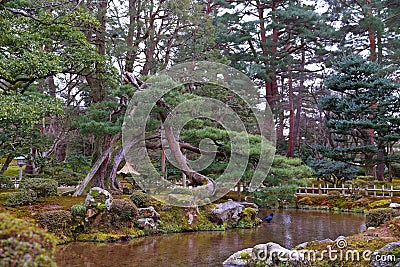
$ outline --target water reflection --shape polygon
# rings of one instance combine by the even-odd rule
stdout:
[[[160,235],[136,239],[130,242],[108,244],[86,243],[72,243],[64,246],[60,246],[57,252],[57,262],[59,266],[85,266],[89,267],[96,266],[213,266],[221,266],[221,262],[236,251],[262,243],[275,242],[289,248],[306,241],[329,238],[334,239],[340,235],[349,235],[365,230],[365,219],[363,215],[340,213],[332,213],[316,211],[281,210],[274,212],[274,218],[271,223],[264,223],[256,229],[236,229],[223,232],[201,232]],[[260,211],[260,218],[267,216],[271,211]]]

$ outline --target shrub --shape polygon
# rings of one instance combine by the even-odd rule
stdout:
[[[381,200],[375,201],[371,203],[368,204],[369,207],[373,209],[380,208],[388,208],[391,202],[390,200],[384,199],[386,200]]]
[[[0,190],[5,189],[13,189],[14,187],[14,183],[9,179],[12,177],[0,176]]]
[[[25,220],[17,219],[8,214],[0,213],[0,246],[1,250],[0,257],[1,266],[57,266],[53,259],[56,243],[56,241],[53,236],[47,233],[43,230],[35,227]]]
[[[307,162],[307,165],[314,169],[315,173],[315,177],[316,177],[326,182],[330,183],[334,185],[339,185],[345,182],[345,181],[353,179],[356,175],[358,171],[358,168],[347,163],[325,159],[314,159],[310,158]]]
[[[86,216],[86,210],[87,212],[86,206],[82,203],[78,203],[80,204],[76,204],[71,207],[71,212],[72,216],[77,217],[77,216],[84,217]]]
[[[118,216],[118,219],[122,221],[127,221],[131,220],[138,215],[138,211],[137,208],[131,201],[127,200],[115,199],[112,203],[111,209],[111,213]]]
[[[305,197],[301,198],[298,202],[298,204],[303,205],[312,205],[313,203],[310,197]]]
[[[139,190],[137,190],[133,192],[133,193],[130,197],[131,201],[138,207],[148,207],[150,204],[150,200],[149,196],[145,193]]]
[[[17,206],[28,205],[36,202],[37,198],[37,195],[35,191],[31,190],[23,190],[25,191],[20,191],[12,193],[9,194],[6,201],[5,201],[4,205],[9,206],[13,206],[11,207]]]
[[[20,185],[21,190],[22,189],[30,189],[36,192],[38,197],[46,197],[50,196],[57,195],[57,189],[58,185],[56,181],[51,179],[30,178],[32,179],[27,179],[22,181]]]
[[[47,229],[52,232],[64,232],[62,233],[68,232],[69,228],[71,227],[72,217],[71,212],[64,210],[52,210],[40,214],[39,219],[42,227]]]
[[[390,208],[377,208],[379,209],[374,209],[369,211],[366,215],[366,226],[369,227],[376,227],[386,222],[399,215],[400,215],[399,212]]]

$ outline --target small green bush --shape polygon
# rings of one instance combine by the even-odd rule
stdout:
[[[20,185],[20,189],[30,189],[36,192],[38,197],[46,197],[50,196],[57,195],[57,189],[58,185],[57,181],[51,179],[31,178],[32,179],[27,179],[22,181]]]
[[[35,191],[31,190],[23,190],[25,191],[20,191],[12,193],[9,194],[4,204],[4,205],[13,207],[17,206],[28,205],[36,202],[37,198],[37,195]]]
[[[43,230],[35,227],[25,220],[18,219],[6,213],[0,213],[0,266],[46,266],[53,267],[57,265],[53,259],[56,245],[56,241],[54,237]]]
[[[12,177],[8,177],[0,175],[0,190],[9,189],[13,189],[14,187],[14,183],[9,179]]]
[[[138,212],[137,208],[131,201],[127,200],[115,199],[112,203],[111,209],[111,213],[118,216],[118,219],[122,221],[129,221],[136,217],[138,214]]]
[[[77,217],[77,216],[84,217],[86,216],[86,210],[87,212],[86,206],[82,203],[78,203],[80,204],[76,204],[71,207],[71,212],[72,216]]]
[[[138,207],[140,208],[144,207],[148,207],[150,204],[150,200],[149,196],[145,193],[139,190],[137,190],[133,192],[133,193],[130,197],[131,201]]]
[[[52,210],[40,214],[39,219],[40,222],[42,227],[47,229],[52,232],[60,232],[64,233],[68,232],[69,228],[71,227],[72,217],[71,212],[64,210]]]

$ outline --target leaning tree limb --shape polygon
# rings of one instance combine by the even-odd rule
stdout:
[[[112,139],[109,147],[102,154],[97,160],[87,175],[73,195],[74,196],[78,196],[83,194],[85,189],[90,182],[93,178],[105,160],[108,159],[109,154],[114,150],[114,146],[117,141],[119,140],[119,136],[117,136]]]

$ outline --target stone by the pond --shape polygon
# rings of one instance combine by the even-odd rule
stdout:
[[[310,242],[304,242],[300,244],[299,244],[294,248],[298,249],[302,250],[300,249],[305,249],[305,248],[308,244]]]
[[[290,250],[283,247],[273,242],[271,242],[264,244],[260,244],[253,247],[252,254],[252,258],[257,261],[265,261],[266,264],[270,264],[278,262],[288,262],[292,264],[291,266],[299,266],[306,261],[303,253],[296,250]]]
[[[388,207],[398,209],[400,208],[400,204],[398,203],[390,203],[390,206]]]
[[[371,262],[370,262],[373,267],[400,267],[400,258],[396,257],[397,256],[393,254],[394,251],[399,249],[400,247],[400,242],[393,242],[386,245],[380,249],[375,251],[374,252],[371,256]]]
[[[141,218],[137,220],[138,226],[145,229],[143,230],[155,230],[156,228],[156,224],[153,219],[154,218]]]
[[[94,187],[92,188],[91,188],[86,197],[85,201],[85,205],[88,209],[89,207],[99,210],[97,211],[101,211],[104,206],[106,207],[108,211],[110,211],[112,204],[113,198],[111,194],[106,190],[98,187]]]
[[[303,266],[307,261],[304,256],[302,252],[295,250],[290,250],[283,247],[278,244],[271,242],[264,244],[259,244],[251,248],[239,251],[230,256],[230,257],[222,263],[226,267],[230,267],[249,266],[262,264],[266,266],[275,263],[281,262],[290,263],[290,266]]]
[[[155,208],[151,206],[147,208],[138,208],[138,217],[147,218],[151,218],[156,220],[160,218],[160,214],[154,209]]]
[[[245,266],[247,265],[246,260],[247,259],[242,257],[245,256],[249,255],[250,259],[251,257],[253,248],[246,248],[246,249],[236,252],[223,262],[223,265],[226,267],[236,267]]]
[[[256,210],[257,213],[258,209],[258,208],[256,204],[252,203],[242,202],[228,201],[223,203],[217,204],[215,208],[211,211],[213,216],[212,215],[212,219],[214,222],[221,223],[225,223],[236,222],[240,220],[243,211],[246,207],[250,207]]]

